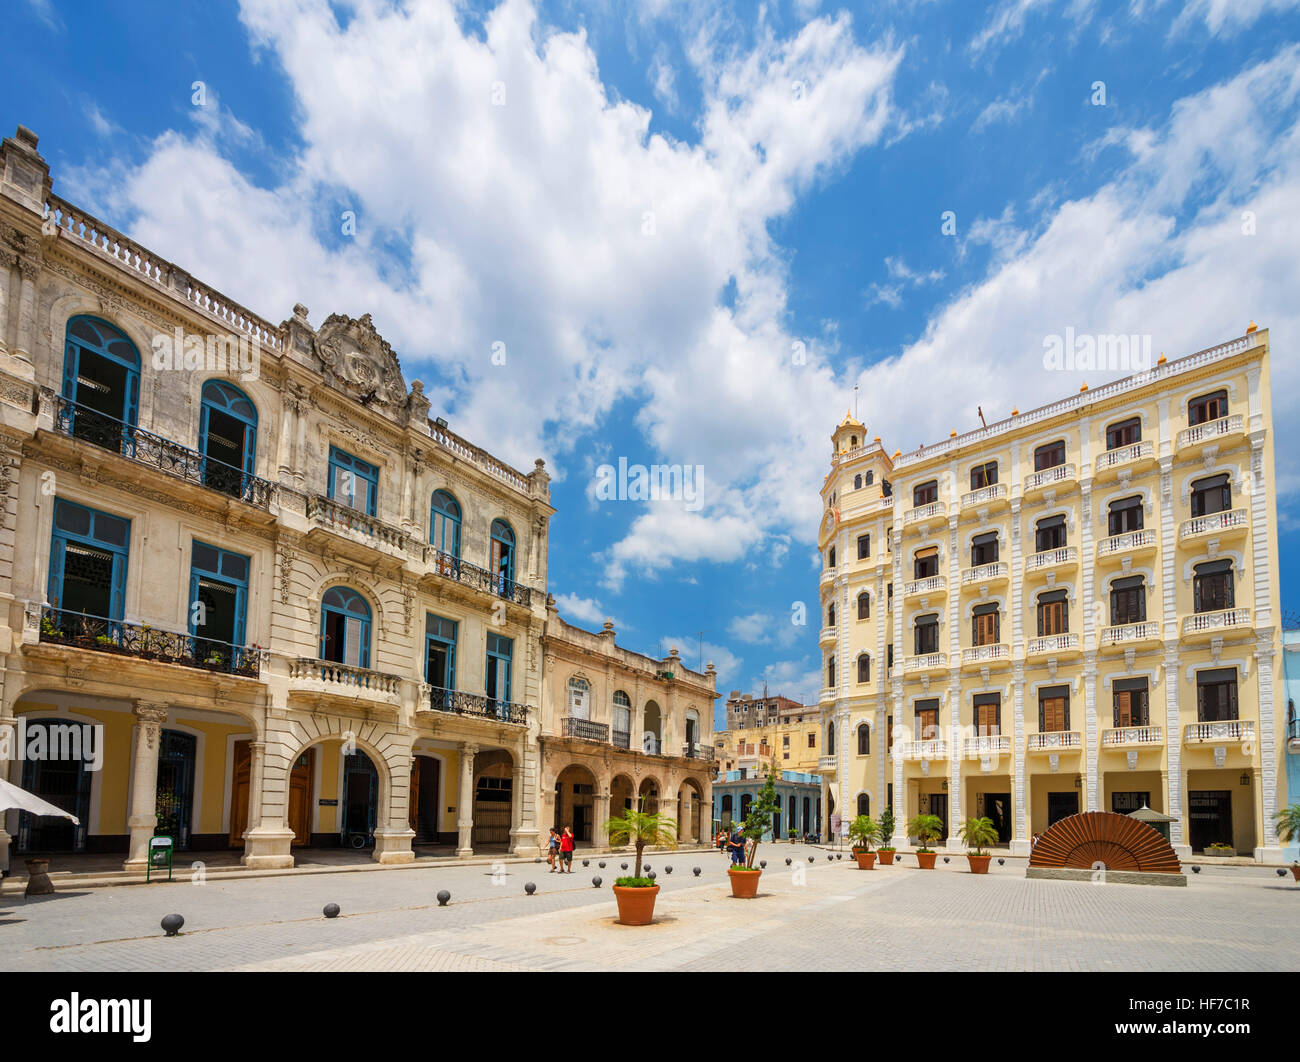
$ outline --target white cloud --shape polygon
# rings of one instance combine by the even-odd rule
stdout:
[[[622,629],[622,623],[605,612],[596,598],[585,598],[573,593],[556,595],[556,605],[565,621],[588,625],[602,625],[607,620],[612,621],[616,629]]]
[[[743,663],[743,658],[733,653],[726,647],[705,640],[703,644],[703,665],[713,662],[718,673],[717,690],[724,691],[738,679]],[[697,671],[701,669],[701,648],[699,635],[689,634],[683,636],[663,637],[660,643],[661,652],[666,656],[672,649],[676,648],[685,667]]]

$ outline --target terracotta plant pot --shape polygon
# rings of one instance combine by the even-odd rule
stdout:
[[[891,849],[881,849],[877,852],[881,865],[892,865],[895,857],[895,850]]]
[[[854,849],[853,853],[854,857],[860,870],[873,870],[876,859],[876,853],[873,851],[861,850]]]
[[[762,870],[744,870],[728,869],[733,898],[755,898],[761,876]]]
[[[1293,866],[1289,868],[1293,877],[1294,881],[1300,882],[1300,866]]]
[[[919,852],[915,853],[918,860],[918,866],[922,869],[934,869],[937,852]]]
[[[639,926],[652,924],[656,898],[660,888],[656,885],[649,887],[630,887],[614,885],[613,889],[617,903],[619,915],[618,922],[623,925]]]
[[[969,854],[967,856],[970,866],[970,870],[972,874],[987,874],[991,859],[991,854],[979,855]]]

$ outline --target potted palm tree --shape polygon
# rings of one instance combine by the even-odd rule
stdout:
[[[1279,840],[1285,843],[1290,843],[1300,835],[1300,804],[1294,804],[1277,812],[1277,833]],[[1294,880],[1300,883],[1300,862],[1293,864],[1290,868]]]
[[[733,864],[728,870],[733,898],[756,898],[762,870],[754,865],[759,843],[770,828],[774,814],[779,808],[773,772],[769,769],[763,786],[750,806],[750,810],[742,825],[741,832],[746,841],[747,854],[741,865]]]
[[[892,842],[895,825],[895,821],[891,806],[886,806],[879,819],[880,843],[877,848],[877,854],[882,865],[892,865],[896,850]]]
[[[986,817],[971,817],[958,831],[968,850],[967,856],[972,874],[987,874],[991,856],[986,850],[999,840],[998,831],[990,819]]]
[[[671,848],[676,846],[677,821],[657,812],[645,812],[643,800],[641,809],[627,809],[623,815],[611,819],[604,824],[603,831],[609,835],[611,847],[631,843],[635,849],[634,875],[617,878],[613,887],[618,907],[620,924],[638,926],[651,924],[659,888],[653,880],[641,874],[643,852],[646,845]]]
[[[908,827],[909,833],[918,838],[921,844],[916,853],[919,867],[923,869],[933,869],[937,852],[928,846],[942,835],[943,823],[938,816],[931,814],[920,814],[910,820]]]
[[[880,839],[880,826],[870,815],[863,814],[855,817],[849,827],[849,835],[856,842],[851,849],[860,870],[873,870],[877,854],[872,849],[872,845]]]

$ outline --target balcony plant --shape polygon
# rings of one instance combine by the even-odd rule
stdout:
[[[776,793],[774,772],[769,768],[764,784],[757,794],[742,825],[741,832],[747,843],[747,855],[742,866],[732,865],[728,870],[733,898],[752,898],[756,896],[762,870],[754,866],[759,843],[771,827],[773,816],[779,809],[779,801]]]
[[[991,856],[986,850],[999,840],[998,831],[990,819],[986,817],[972,817],[960,828],[959,835],[964,842],[968,850],[967,856],[972,874],[987,874]]]
[[[677,822],[661,813],[645,811],[643,799],[640,810],[629,808],[620,816],[608,820],[602,828],[613,847],[631,842],[635,849],[634,874],[617,878],[613,887],[619,912],[619,923],[625,925],[650,925],[653,919],[654,907],[659,888],[653,880],[641,874],[643,852],[646,846],[676,847]]]
[[[1277,812],[1277,835],[1280,841],[1288,844],[1300,837],[1300,804],[1293,804]],[[1300,883],[1300,862],[1294,862],[1290,869],[1294,880]]]
[[[849,825],[849,835],[856,842],[851,849],[860,870],[873,870],[877,854],[872,849],[872,845],[880,840],[880,827],[877,821],[867,814],[860,814]]]
[[[918,838],[921,844],[916,853],[919,867],[923,869],[933,869],[937,852],[928,846],[940,838],[943,828],[942,820],[938,816],[930,814],[919,814],[909,821],[908,830],[910,834]]]
[[[892,865],[896,850],[892,842],[895,825],[895,819],[891,808],[887,806],[880,816],[879,823],[880,839],[882,843],[877,846],[877,854],[882,865]]]

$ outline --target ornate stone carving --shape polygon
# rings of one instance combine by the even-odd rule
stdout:
[[[377,332],[368,313],[357,320],[341,314],[333,314],[322,325],[314,340],[315,353],[321,361],[326,382],[369,407],[378,409],[395,420],[406,410],[408,394],[397,357],[389,345]]]

